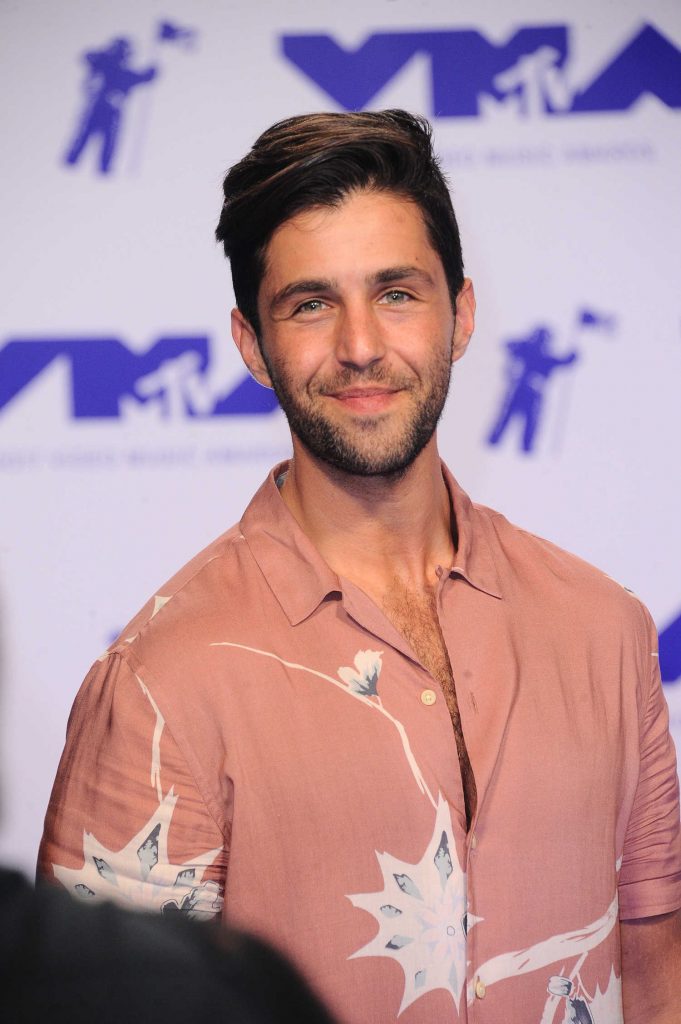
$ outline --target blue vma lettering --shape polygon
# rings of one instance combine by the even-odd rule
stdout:
[[[346,111],[367,107],[380,90],[417,54],[429,56],[432,100],[431,113],[434,117],[479,117],[481,97],[515,105],[521,116],[626,111],[644,94],[652,94],[673,110],[681,108],[681,51],[652,25],[647,24],[586,84],[576,89],[568,83],[569,31],[565,24],[521,28],[500,45],[490,41],[478,30],[452,30],[372,33],[357,49],[345,49],[328,34],[282,35],[281,40],[283,55]]]
[[[114,337],[27,339],[10,339],[0,351],[0,413],[44,371],[57,360],[66,361],[70,370],[71,414],[74,419],[114,419],[124,417],[126,407],[151,403],[157,406],[162,416],[170,418],[193,417],[200,418],[267,414],[279,407],[273,392],[259,385],[248,374],[224,394],[216,393],[209,380],[210,360],[209,337],[200,335],[160,337],[144,352],[133,351],[123,341]]]
[[[660,666],[662,681],[668,684],[681,682],[681,610],[678,615],[659,632],[659,648]]]

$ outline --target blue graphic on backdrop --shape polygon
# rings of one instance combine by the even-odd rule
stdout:
[[[662,681],[666,683],[673,683],[681,681],[681,610],[676,618],[659,631],[659,643],[660,666]]]
[[[578,360],[578,353],[574,351],[562,356],[556,356],[550,351],[553,335],[549,328],[539,327],[526,339],[509,340],[506,344],[510,359],[508,386],[499,415],[487,439],[489,445],[498,445],[510,423],[515,417],[522,423],[522,450],[529,453],[534,448],[541,407],[545,396],[545,387],[550,377],[558,368],[572,365]]]
[[[155,409],[161,418],[174,419],[267,414],[279,407],[273,391],[259,385],[247,374],[224,394],[212,387],[210,376],[211,364],[208,336],[161,336],[145,352],[137,352],[115,337],[14,339],[8,341],[0,351],[0,413],[56,360],[66,361],[70,370],[69,412],[73,419],[123,419],[134,414],[142,406]]]
[[[103,49],[87,51],[84,55],[87,68],[84,86],[84,103],[73,138],[63,161],[68,165],[74,165],[79,161],[89,142],[99,142],[99,156],[98,169],[101,174],[110,174],[113,168],[113,161],[120,139],[124,108],[135,88],[152,82],[159,76],[159,66],[153,59],[143,68],[132,67],[133,45],[130,39],[120,36]],[[155,43],[175,42],[188,49],[194,44],[196,36],[194,30],[180,27],[169,22],[161,22],[156,26]]]
[[[373,33],[357,49],[346,49],[328,34],[283,35],[281,41],[284,56],[343,108],[350,111],[365,108],[407,63],[419,53],[430,57],[431,111],[433,117],[477,117],[493,106],[512,107],[519,116],[561,115],[585,112],[617,112],[629,110],[642,95],[651,94],[672,109],[681,109],[681,51],[655,27],[645,23],[629,42],[581,86],[571,85],[569,31],[567,25],[547,25],[521,28],[499,45],[475,30],[406,31]]]
[[[527,337],[509,340],[504,343],[507,350],[506,389],[502,399],[501,406],[486,440],[491,447],[500,443],[512,422],[517,421],[520,429],[519,438],[520,450],[526,453],[532,452],[536,447],[543,410],[546,402],[549,382],[556,372],[574,368],[580,359],[579,351],[575,346],[566,352],[559,353],[554,346],[555,334],[548,326],[537,326]],[[601,315],[589,309],[583,309],[578,312],[576,320],[577,330],[598,330],[610,332],[615,328],[615,320],[611,317]]]

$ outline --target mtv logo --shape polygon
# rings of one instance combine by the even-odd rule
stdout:
[[[141,406],[155,406],[160,416],[169,419],[269,414],[279,406],[274,394],[245,374],[236,385],[224,394],[218,393],[211,387],[209,340],[205,335],[159,337],[145,352],[137,352],[116,337],[11,339],[0,350],[0,413],[56,360],[66,361],[70,370],[69,414],[75,419],[124,419]]]
[[[519,28],[502,44],[492,42],[476,29],[372,33],[356,50],[345,49],[329,35],[309,34],[281,36],[282,54],[346,111],[359,110],[367,107],[382,88],[418,54],[429,57],[432,117],[477,117],[487,102],[514,106],[520,116],[561,115],[586,112],[627,111],[642,95],[651,94],[672,109],[681,109],[681,51],[652,25],[647,24],[583,86],[577,89],[569,83],[569,33],[567,25],[548,25]]]

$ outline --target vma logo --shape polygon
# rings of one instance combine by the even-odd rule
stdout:
[[[148,50],[148,58],[144,65],[136,65],[134,56],[135,46],[128,37],[119,37],[100,49],[89,50],[83,54],[85,73],[82,90],[83,100],[76,126],[63,159],[64,164],[75,165],[80,161],[86,148],[96,148],[98,152],[97,170],[104,175],[113,171],[113,163],[120,141],[126,108],[132,95],[141,87],[156,81],[160,74],[158,51],[160,45],[171,43],[190,50],[196,42],[196,31],[168,22],[160,22],[156,27],[152,43]],[[139,117],[134,139],[134,159],[138,164],[143,132],[149,113],[147,106]]]
[[[205,418],[235,415],[257,415],[269,413],[279,407],[274,393],[258,384],[248,374],[224,394],[211,387],[209,338],[205,336],[159,337],[146,352],[135,352],[118,338],[106,337],[80,338],[16,339],[8,341],[0,351],[0,413],[55,361],[65,362],[69,369],[69,413],[75,419],[131,419],[144,411],[165,419]]]
[[[550,389],[549,384],[554,376],[565,377],[577,367],[580,357],[579,340],[593,334],[609,335],[615,330],[616,322],[612,316],[604,316],[590,309],[584,308],[577,311],[567,348],[560,350],[556,347],[554,331],[547,325],[536,326],[526,337],[512,338],[504,343],[506,353],[505,384],[499,408],[486,440],[489,446],[499,446],[507,433],[517,427],[517,442],[521,452],[530,453],[535,450],[544,418],[544,409]],[[557,421],[561,426],[565,423],[567,410],[564,406]],[[563,395],[563,407],[568,393],[564,388]]]
[[[620,112],[628,110],[642,95],[651,94],[672,109],[681,109],[681,51],[653,26],[647,24],[586,83],[571,83],[569,29],[564,25],[519,28],[504,44],[493,43],[477,30],[386,32],[372,34],[355,50],[347,50],[328,35],[283,35],[281,41],[284,56],[346,110],[359,110],[367,107],[382,88],[418,54],[429,57],[432,117],[477,117],[496,106],[512,107],[520,116],[561,115],[588,112]]]

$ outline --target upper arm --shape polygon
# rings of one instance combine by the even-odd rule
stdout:
[[[661,684],[656,633],[650,617],[646,611],[647,630],[641,707],[639,734],[639,775],[636,793],[626,830],[619,884],[620,919],[627,920],[657,917],[681,908],[681,824],[679,818],[679,783],[674,745],[669,729],[669,715]]]
[[[66,742],[48,808],[38,864],[39,874],[55,878],[73,893],[88,899],[105,898],[160,911],[183,910],[195,916],[215,915],[221,908],[221,893],[226,857],[222,832],[209,812],[182,754],[151,691],[122,657],[114,653],[94,666],[78,695],[69,721]]]
[[[669,718],[660,678],[656,633],[650,616],[646,613],[648,632],[648,676],[645,680],[640,730],[640,768],[637,792],[627,828],[619,888],[624,1020],[629,1024],[679,1024],[681,1001],[681,861],[681,829],[679,819],[679,786],[674,745],[669,730]]]
[[[622,972],[624,1019],[627,1024],[678,1024],[681,1014],[681,909],[671,913],[650,918],[622,921],[620,927],[622,958]]]

